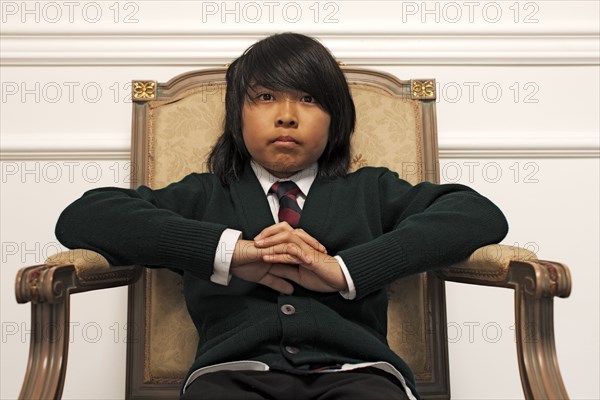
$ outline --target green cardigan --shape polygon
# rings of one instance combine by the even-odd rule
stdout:
[[[315,180],[306,199],[299,225],[327,248],[330,255],[341,255],[353,279],[357,293],[356,300],[346,300],[338,293],[316,293],[296,285],[293,296],[282,295],[264,286],[233,278],[227,287],[210,282],[217,244],[223,231],[228,227],[242,231],[244,239],[251,239],[274,221],[266,198],[252,169],[247,165],[239,181],[224,187],[214,174],[190,174],[181,181],[156,191],[142,185],[139,189],[102,188],[87,192],[61,214],[56,229],[57,238],[67,247],[91,249],[104,255],[114,265],[142,264],[150,267],[166,266],[183,274],[184,293],[190,315],[198,330],[199,342],[195,363],[190,370],[226,361],[253,360],[265,362],[273,369],[301,371],[311,365],[354,363],[370,361],[387,361],[401,372],[415,394],[414,379],[408,366],[387,345],[387,306],[386,285],[401,277],[450,265],[467,257],[479,247],[502,240],[508,231],[507,223],[502,213],[492,202],[466,186],[423,183],[413,186],[385,168],[363,168],[343,178]],[[297,312],[287,316],[280,309],[285,304],[292,304]],[[287,346],[293,346],[297,350],[290,353]]]

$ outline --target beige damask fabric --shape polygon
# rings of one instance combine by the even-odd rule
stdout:
[[[382,89],[365,85],[351,84],[351,88],[357,112],[357,124],[355,133],[352,140],[352,158],[351,171],[364,166],[384,166],[398,173],[410,182],[414,184],[422,180],[422,176],[411,172],[418,169],[422,162],[421,139],[421,117],[417,101],[395,96]]]
[[[150,151],[149,174],[149,186],[158,188],[180,179],[192,172],[206,171],[205,159],[222,128],[224,112],[224,85],[215,90],[214,84],[208,91],[204,86],[185,93],[169,103],[157,101],[150,103],[149,122],[150,126],[149,145]],[[396,171],[413,184],[423,180],[416,172],[422,161],[420,113],[417,101],[395,96],[381,88],[359,84],[350,84],[357,111],[357,127],[352,143],[352,171],[364,166],[386,166]],[[193,361],[197,342],[196,332],[185,308],[180,277],[168,270],[152,270],[148,289],[151,294],[147,306],[149,320],[146,355],[148,359],[145,376],[148,381],[158,382],[182,379]],[[389,334],[388,339],[392,348],[410,364],[418,378],[427,379],[431,373],[431,366],[427,362],[428,349],[424,340],[423,332],[427,332],[424,305],[426,283],[424,274],[407,278],[394,284],[390,291]]]

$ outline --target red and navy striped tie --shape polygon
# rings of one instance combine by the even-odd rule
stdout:
[[[273,184],[269,191],[270,193],[274,193],[279,197],[280,206],[278,214],[279,222],[285,221],[294,228],[297,228],[300,218],[301,210],[297,202],[297,197],[300,192],[300,190],[294,182],[290,181],[285,181],[283,182],[277,182]]]

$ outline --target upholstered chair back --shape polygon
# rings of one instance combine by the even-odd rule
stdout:
[[[135,170],[135,185],[144,184],[157,189],[179,180],[189,173],[206,171],[206,157],[223,128],[225,92],[225,68],[205,71],[195,71],[181,75],[164,84],[148,81],[134,82],[133,146],[132,159]],[[389,75],[370,71],[345,68],[357,112],[357,126],[352,142],[352,170],[367,166],[385,166],[397,172],[405,179],[414,184],[424,180],[437,181],[437,148],[435,114],[435,83],[430,80],[401,81]],[[185,306],[180,276],[167,269],[147,269],[142,279],[132,287],[130,294],[130,322],[133,326],[128,353],[128,395],[133,398],[145,394],[165,395],[169,393],[175,396],[196,354],[197,334]],[[397,281],[389,288],[388,340],[392,348],[410,364],[416,376],[421,393],[427,397],[447,391],[447,354],[445,328],[445,309],[443,285],[433,275],[420,274]]]

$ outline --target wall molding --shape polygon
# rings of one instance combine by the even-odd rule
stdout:
[[[457,158],[464,159],[486,159],[509,158],[600,158],[600,140],[592,135],[585,135],[588,137],[572,138],[517,138],[507,135],[503,138],[476,138],[440,139],[439,147],[440,159],[447,159]]]
[[[548,34],[540,35],[479,34],[473,35],[445,34],[416,35],[406,34],[378,35],[324,34],[318,37],[341,60],[350,65],[564,65],[600,65],[600,46],[597,34],[559,35]],[[49,34],[45,35],[4,34],[0,46],[2,57],[0,66],[99,66],[219,66],[227,63],[239,55],[241,51],[265,35],[185,35],[181,34],[139,35],[120,34],[64,35]]]
[[[600,158],[600,141],[592,136],[576,138],[546,138],[540,139],[534,138],[522,139],[514,138],[478,139],[468,138],[440,139],[439,149],[440,159],[452,159],[456,158],[467,159],[526,158]],[[5,136],[2,141],[2,147],[0,151],[0,161],[57,160],[130,160],[130,147],[129,140],[113,135],[101,135],[95,138],[89,138],[85,142],[68,140],[57,140],[58,134],[47,134],[40,138],[25,137],[21,138]],[[53,140],[45,139],[52,136]]]

